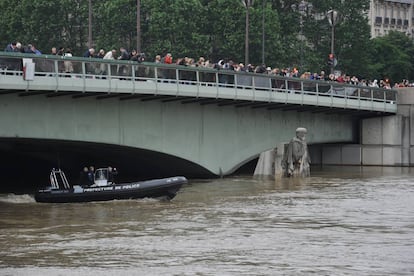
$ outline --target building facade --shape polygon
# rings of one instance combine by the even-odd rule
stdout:
[[[370,0],[370,9],[368,15],[371,28],[371,36],[372,38],[385,35],[392,31],[397,31],[402,32],[414,39],[414,15],[413,11],[414,7],[414,0]]]

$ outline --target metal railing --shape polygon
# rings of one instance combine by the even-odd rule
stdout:
[[[360,101],[366,101],[387,104],[395,104],[397,99],[397,91],[373,87],[343,84],[335,82],[319,81],[297,78],[290,78],[267,74],[261,74],[237,72],[229,70],[221,70],[188,66],[181,66],[147,62],[141,63],[130,61],[108,60],[93,58],[66,57],[46,55],[18,54],[14,53],[0,52],[0,74],[13,75],[22,75],[24,70],[22,62],[24,57],[32,59],[35,64],[35,77],[69,78],[107,80],[121,80],[137,82],[174,83],[172,84],[212,87],[217,87],[217,98],[220,98],[220,88],[230,88],[238,90],[242,89],[248,91],[264,91],[272,93],[298,94],[315,96],[315,103],[319,97],[343,98],[345,101],[354,99]]]

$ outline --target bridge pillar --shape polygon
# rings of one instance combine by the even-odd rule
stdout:
[[[344,144],[314,145],[310,147],[310,153],[314,164],[335,165],[357,165],[380,166],[414,166],[414,88],[404,88],[398,90],[398,110],[396,115],[383,117],[369,118],[361,120],[360,144]]]
[[[269,176],[279,178],[283,176],[283,170],[281,164],[283,157],[285,143],[280,143],[277,147],[261,153],[258,160],[254,173],[254,176]]]
[[[278,148],[274,148],[261,153],[258,160],[254,173],[254,176],[273,176],[275,171],[275,160],[277,149]]]
[[[403,143],[403,137],[406,136],[405,131],[405,124],[404,122],[406,118],[400,115],[386,117],[366,119],[362,121],[362,153],[361,151],[362,159],[362,165],[398,166],[408,166],[409,164],[407,156],[408,150]]]

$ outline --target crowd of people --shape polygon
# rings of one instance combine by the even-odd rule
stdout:
[[[222,59],[216,62],[212,62],[202,57],[197,60],[187,57],[173,59],[171,52],[164,55],[156,55],[153,62],[157,63],[172,64],[197,67],[209,68],[221,70],[230,70],[238,72],[248,72],[271,75],[306,79],[313,80],[321,80],[361,86],[365,86],[383,88],[387,89],[403,87],[409,87],[414,86],[414,84],[406,80],[392,84],[388,77],[378,81],[377,79],[371,80],[360,78],[342,73],[343,74],[326,74],[323,70],[319,73],[301,72],[295,67],[289,68],[271,68],[263,64],[256,66],[250,64],[246,65],[242,63],[238,63],[231,60]],[[146,55],[134,49],[129,52],[126,48],[121,47],[118,52],[115,48],[106,52],[103,48],[96,52],[95,48],[90,48],[85,51],[82,56],[86,58],[99,58],[109,60],[128,60],[135,61],[139,63],[146,61]],[[24,46],[19,42],[12,42],[6,46],[4,51],[9,52],[16,52],[34,54],[43,54],[32,44]],[[51,55],[57,55],[70,57],[74,56],[71,48],[53,47],[50,52]],[[73,69],[71,62],[65,62],[65,72],[72,73]]]

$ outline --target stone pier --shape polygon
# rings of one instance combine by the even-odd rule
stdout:
[[[396,115],[381,117],[362,119],[360,126],[360,144],[330,144],[310,145],[309,149],[313,164],[334,165],[355,165],[378,166],[414,166],[414,88],[403,88],[398,90],[398,111]]]

